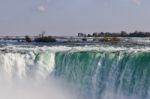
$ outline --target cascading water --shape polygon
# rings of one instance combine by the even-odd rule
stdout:
[[[85,99],[149,99],[150,75],[150,53],[148,52],[124,52],[120,51],[116,52],[90,52],[84,51],[86,52],[66,52],[62,53],[62,52],[56,54],[56,63],[55,72],[56,76],[62,77],[68,81],[69,82],[74,82],[76,87],[80,88],[84,94]]]
[[[3,82],[1,81],[6,81],[4,85],[7,86],[11,83],[15,83],[15,93],[11,95],[16,97],[19,92],[20,95],[20,90],[18,91],[18,86],[19,84],[19,89],[25,90],[26,93],[30,92],[29,94],[21,95],[17,97],[9,98],[11,97],[4,97],[5,95],[0,96],[0,98],[5,99],[56,99],[117,99],[149,99],[150,97],[150,55],[150,51],[145,49],[129,49],[129,52],[127,49],[115,48],[111,48],[110,50],[102,48],[100,49],[92,48],[87,49],[84,46],[84,50],[79,47],[74,48],[70,47],[69,48],[61,47],[65,50],[59,49],[56,50],[57,47],[53,48],[43,48],[47,50],[41,50],[39,47],[37,51],[30,50],[32,49],[21,51],[24,49],[15,48],[16,52],[11,51],[7,52],[3,51],[0,54],[0,87],[2,87],[0,93],[2,93],[4,88],[3,87]],[[37,87],[39,82],[41,87]],[[9,87],[5,94],[10,89]],[[76,89],[73,91],[70,89]],[[21,90],[21,94],[24,93]],[[20,83],[21,83],[21,87],[20,88]],[[22,87],[22,83],[23,83],[23,87]],[[13,92],[9,92],[9,94]],[[25,82],[25,88],[24,86]]]
[[[55,79],[52,75],[53,75],[53,71],[55,67],[55,54],[54,52],[46,51],[36,52],[32,51],[28,51],[24,53],[20,52],[13,52],[9,51],[11,52],[1,52],[0,55],[0,99],[77,99],[72,90],[68,88],[65,88],[68,86],[66,86],[64,81]]]
[[[46,78],[53,70],[55,63],[54,61],[55,57],[55,53],[46,52],[42,53],[38,53],[36,54],[32,52],[30,52],[25,54],[17,53],[1,53],[0,56],[0,66],[2,75],[5,75],[10,78],[14,79],[14,78],[18,79],[35,78],[35,79]]]

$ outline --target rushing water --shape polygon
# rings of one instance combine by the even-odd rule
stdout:
[[[40,46],[42,47],[34,46],[20,46],[12,45],[10,46],[5,46],[1,48],[0,55],[0,94],[1,92],[0,98],[3,99],[149,99],[150,97],[150,47],[124,47],[102,46],[95,46],[97,45],[90,46],[90,45],[82,47],[83,46]]]

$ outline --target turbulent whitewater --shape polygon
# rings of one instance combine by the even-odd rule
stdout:
[[[149,99],[150,97],[150,47],[133,47],[135,48],[127,47],[122,47],[100,46],[48,46],[40,46],[42,47],[34,46],[14,46],[5,46],[0,49],[0,94],[1,92],[0,98],[5,99]]]

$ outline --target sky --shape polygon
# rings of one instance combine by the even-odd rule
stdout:
[[[41,33],[43,31],[45,31],[47,35],[65,35],[63,36],[72,35],[77,35],[77,33],[81,32],[85,33],[102,32],[119,32],[123,30],[128,32],[132,32],[136,30],[145,31],[150,31],[150,0],[0,0],[0,35],[23,35],[37,35]]]

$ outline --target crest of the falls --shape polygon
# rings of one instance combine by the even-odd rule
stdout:
[[[29,48],[19,47],[14,46],[10,48],[1,49],[0,54],[0,84],[3,79],[9,80],[10,83],[17,80],[22,82],[26,81],[30,81],[34,84],[38,81],[42,81],[47,84],[51,77],[56,80],[60,81],[59,83],[66,83],[65,87],[70,86],[75,89],[78,94],[74,94],[83,98],[76,98],[79,99],[149,99],[150,97],[150,47],[141,48],[111,47],[102,47],[98,46],[92,47],[88,46],[82,47],[81,46],[77,47],[62,46],[42,47],[33,47]],[[56,86],[52,84],[52,86],[47,87],[54,90]],[[50,96],[46,93],[47,97],[42,99],[46,99]],[[65,99],[74,99],[73,97],[71,98],[62,98]],[[59,94],[64,92],[59,90]],[[42,90],[40,93],[47,92]],[[49,90],[47,91],[54,92]],[[60,98],[53,98],[58,99]],[[37,98],[40,99],[42,98]]]

